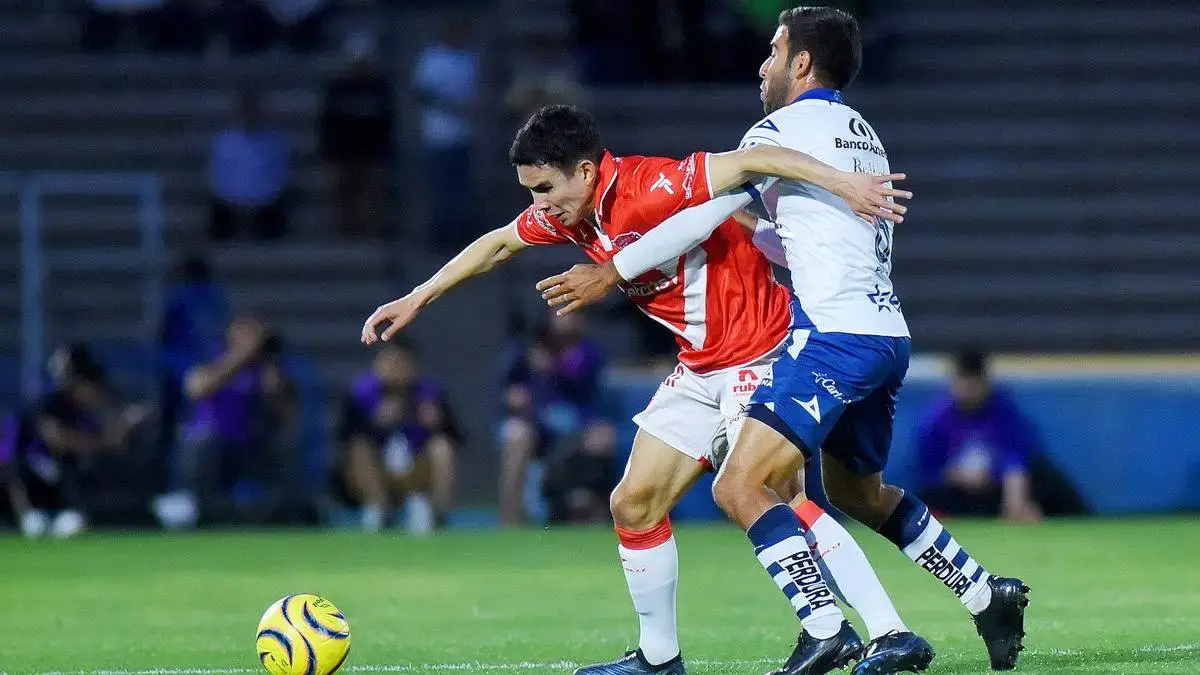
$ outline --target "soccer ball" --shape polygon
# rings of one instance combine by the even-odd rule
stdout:
[[[351,646],[350,628],[343,614],[328,600],[312,594],[296,594],[284,597],[271,605],[262,616],[257,630],[256,649],[260,660],[268,672],[274,675],[332,675],[344,664]]]

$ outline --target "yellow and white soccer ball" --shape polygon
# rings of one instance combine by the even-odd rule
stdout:
[[[312,594],[296,594],[284,597],[271,605],[263,615],[257,630],[256,649],[260,660],[268,672],[274,675],[332,675],[344,664],[351,646],[350,628],[344,615],[328,600]]]

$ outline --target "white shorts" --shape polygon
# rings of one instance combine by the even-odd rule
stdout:
[[[664,380],[645,410],[632,419],[641,429],[685,454],[714,469],[718,468],[735,440],[744,418],[740,414],[760,382],[769,372],[778,352],[773,352],[751,363],[704,374],[696,373],[679,363],[672,374]]]

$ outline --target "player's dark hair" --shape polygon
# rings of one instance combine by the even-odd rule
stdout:
[[[815,72],[822,83],[836,89],[843,89],[851,84],[859,72],[862,61],[862,46],[859,26],[854,17],[838,9],[830,7],[797,7],[781,11],[778,23],[788,29],[788,58],[793,58],[802,51],[809,51]]]
[[[981,349],[974,347],[966,347],[960,349],[954,357],[955,370],[958,375],[965,377],[985,377],[988,372],[988,358],[986,353]]]
[[[553,166],[569,175],[573,173],[576,165],[582,160],[600,161],[603,155],[598,128],[592,116],[581,108],[565,105],[549,105],[541,108],[530,117],[517,133],[509,151],[510,162],[515,166]]]

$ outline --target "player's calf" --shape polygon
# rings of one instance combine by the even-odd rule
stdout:
[[[806,634],[819,641],[834,637],[841,629],[844,618],[806,539],[806,531],[799,517],[768,485],[779,485],[779,479],[798,470],[803,460],[802,452],[769,426],[752,418],[747,420],[735,446],[714,481],[713,492],[718,505],[744,528],[754,548],[755,555],[792,606]]]
[[[992,667],[998,670],[1007,670],[1015,667],[1019,652],[1023,649],[1024,625],[1024,610],[1028,603],[1028,587],[1018,579],[992,577],[981,564],[975,561],[919,499],[906,493],[892,514],[877,531],[890,540],[918,565],[930,573],[957,597],[973,616],[979,633],[987,646]]]
[[[610,507],[619,541],[618,552],[640,626],[639,649],[616,661],[587,667],[578,672],[590,675],[602,675],[626,673],[684,673],[676,629],[676,588],[678,576],[678,553],[668,517],[669,511],[702,472],[700,463],[648,433],[638,432],[624,477],[610,497]]]

